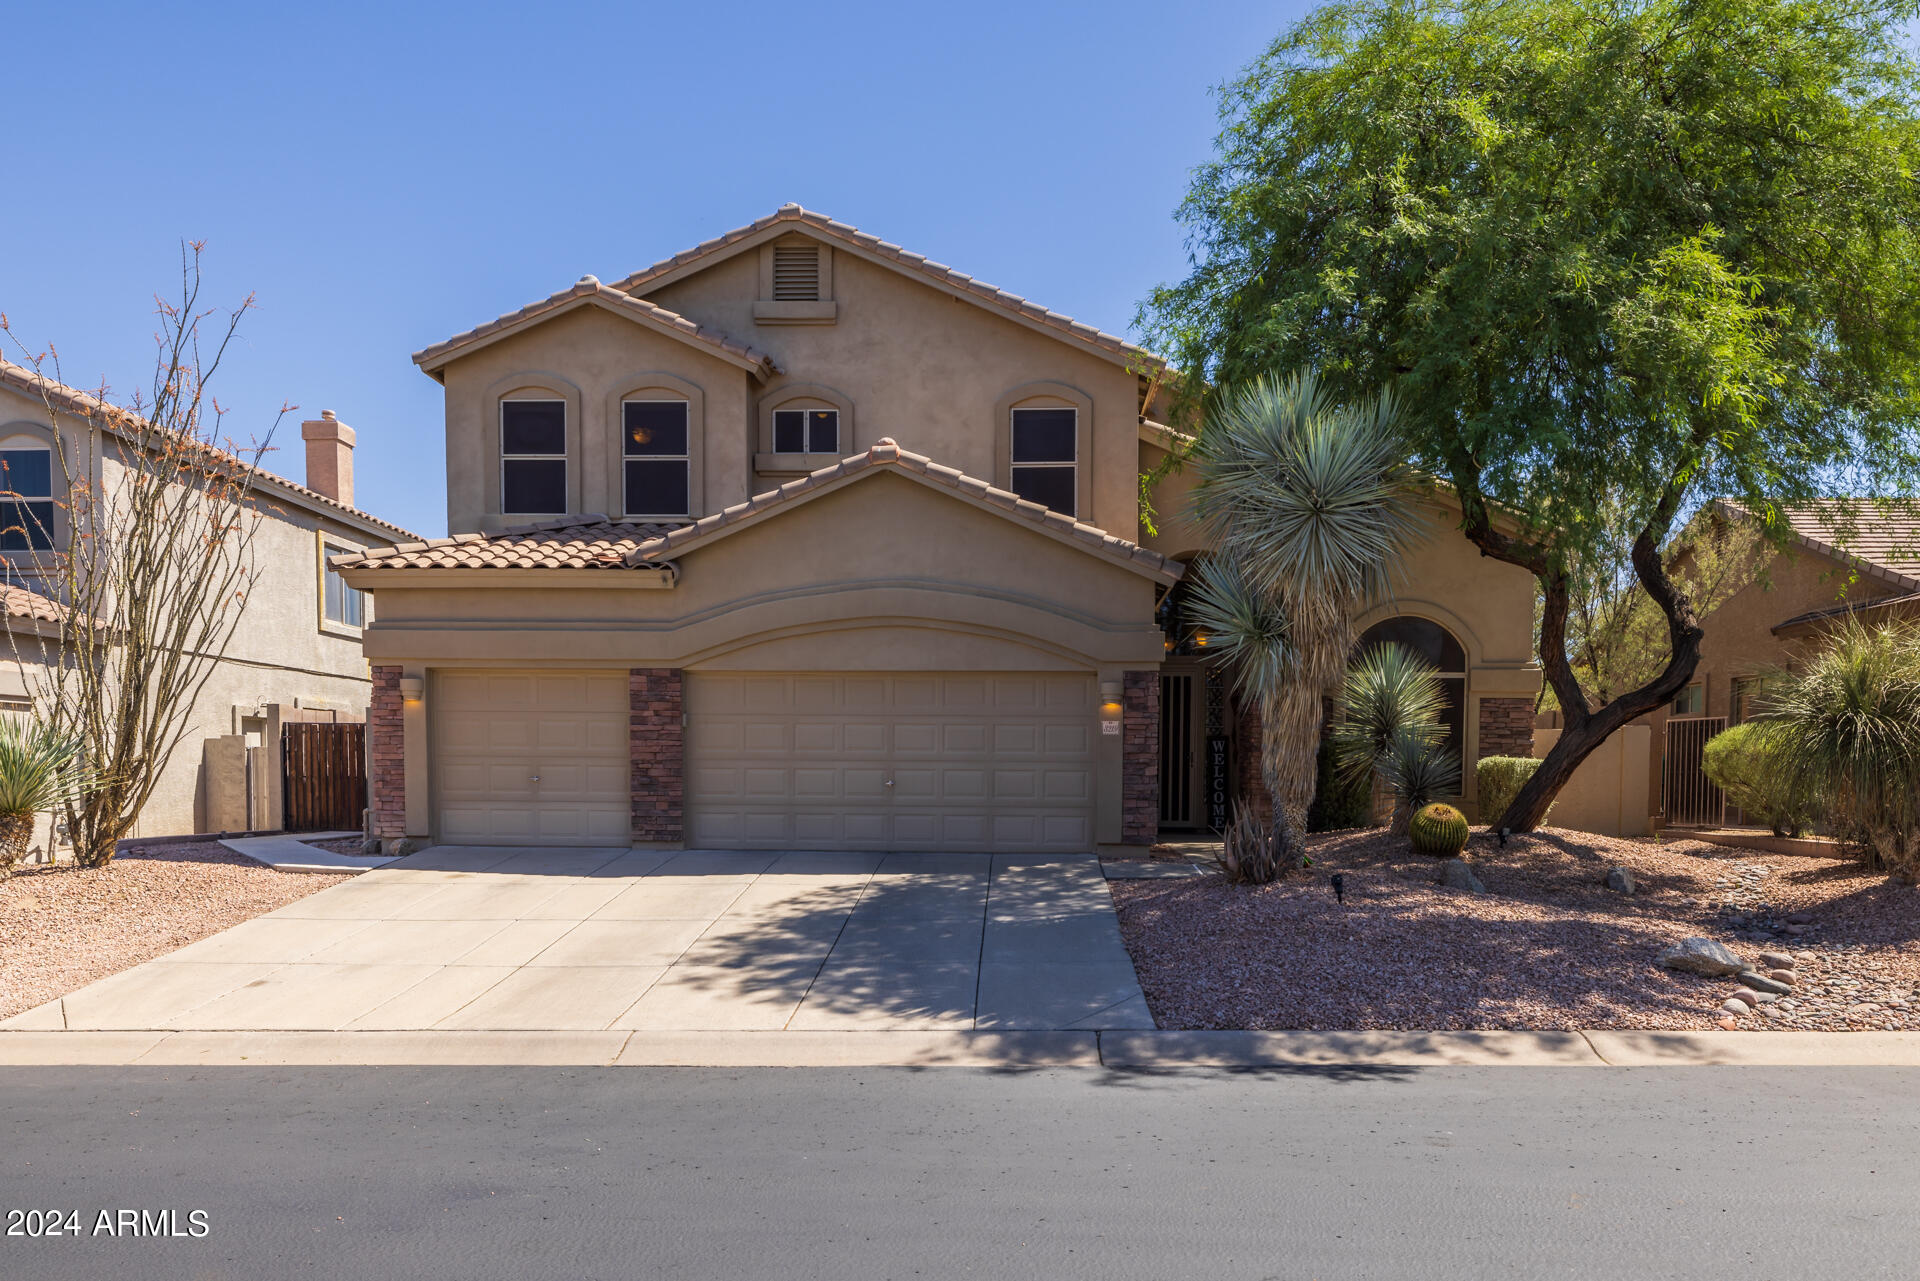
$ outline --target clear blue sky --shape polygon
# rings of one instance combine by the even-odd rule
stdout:
[[[67,381],[126,397],[151,377],[154,291],[175,287],[180,240],[206,240],[206,298],[228,306],[254,291],[260,305],[215,383],[235,436],[254,434],[284,399],[301,406],[277,438],[271,469],[302,477],[298,419],[328,407],[356,429],[359,504],[428,536],[445,533],[441,389],[410,363],[411,352],[564,287],[588,272],[610,280],[795,200],[1110,331],[1124,332],[1147,289],[1182,273],[1186,258],[1172,213],[1216,131],[1212,89],[1248,62],[1306,5],[1213,2],[1056,4],[413,4],[19,5],[5,19],[11,47],[65,53],[8,59],[3,136],[11,152],[0,213],[0,307],[26,342],[58,345]]]

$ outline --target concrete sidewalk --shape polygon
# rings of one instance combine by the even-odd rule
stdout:
[[[1143,1071],[1245,1069],[1312,1071],[1504,1066],[1594,1068],[1731,1066],[1920,1067],[1920,1032],[1509,1032],[857,1031],[458,1031],[323,1032],[0,1031],[0,1067],[72,1065],[182,1066],[515,1065],[542,1066],[831,1067],[859,1066],[1117,1069]]]

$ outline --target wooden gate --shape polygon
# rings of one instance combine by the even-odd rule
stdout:
[[[1726,717],[1691,717],[1668,720],[1666,727],[1662,797],[1667,826],[1717,827],[1726,821],[1724,792],[1705,775],[1703,767],[1704,747],[1709,740],[1726,728]]]
[[[365,762],[365,725],[357,723],[291,722],[283,725],[281,749],[285,831],[361,830],[368,795]]]

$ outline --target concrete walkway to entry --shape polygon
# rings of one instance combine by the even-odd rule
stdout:
[[[737,1031],[1153,1029],[1098,862],[1094,857],[435,848],[348,881],[0,1023],[10,1030],[239,1031]]]

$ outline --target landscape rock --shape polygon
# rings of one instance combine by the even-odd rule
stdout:
[[[359,855],[369,857],[376,857],[382,855],[382,842],[378,839],[367,839],[360,845]]]
[[[1791,954],[1775,951],[1761,951],[1759,955],[1759,960],[1770,969],[1793,969],[1796,959]]]
[[[1486,893],[1484,885],[1474,874],[1471,867],[1464,859],[1454,858],[1446,861],[1441,865],[1440,876],[1441,883],[1449,888],[1476,894]]]
[[[1752,989],[1743,987],[1732,993],[1730,999],[1740,1000],[1751,1006],[1762,1005],[1761,994]]]
[[[1656,962],[1662,967],[1711,977],[1739,974],[1746,969],[1745,963],[1726,946],[1712,939],[1697,936],[1687,938],[1661,953]]]
[[[1716,1022],[1721,1029],[1730,1031],[1737,1030],[1739,1026],[1738,1021],[1735,1017],[1729,1014],[1723,1014]]]
[[[1737,1017],[1746,1015],[1752,1009],[1748,1004],[1736,998],[1730,998],[1722,1003],[1721,1009],[1727,1013]]]
[[[1615,866],[1608,871],[1605,882],[1607,889],[1626,895],[1633,895],[1637,889],[1637,882],[1631,870],[1624,866]]]
[[[1796,975],[1794,970],[1790,968],[1775,968],[1767,971],[1768,977],[1792,987],[1796,981]]]
[[[1785,928],[1785,933],[1791,936],[1800,936],[1805,934],[1808,927],[1804,924],[1788,924]]]
[[[1739,973],[1738,978],[1744,985],[1761,993],[1772,993],[1778,995],[1788,994],[1792,989],[1789,985],[1755,971],[1746,970]]]
[[[384,852],[391,857],[404,857],[417,852],[424,847],[424,843],[416,838],[406,837],[385,842]]]
[[[1812,914],[1804,911],[1797,911],[1788,914],[1785,919],[1789,925],[1805,925],[1812,922]]]

